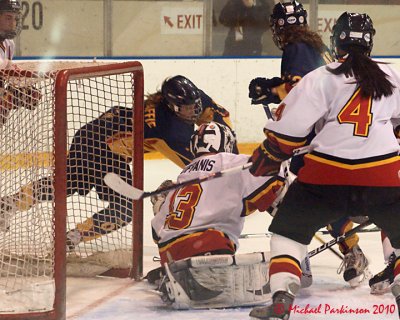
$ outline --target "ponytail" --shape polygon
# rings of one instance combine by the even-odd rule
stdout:
[[[340,66],[335,69],[327,67],[327,70],[333,74],[338,75],[343,74],[347,77],[354,76],[355,80],[361,90],[361,95],[364,97],[371,97],[374,99],[379,99],[383,96],[386,97],[392,95],[395,87],[388,79],[387,74],[379,67],[378,62],[373,61],[369,56],[365,54],[365,49],[357,46],[350,46],[345,50],[348,54],[347,56]]]

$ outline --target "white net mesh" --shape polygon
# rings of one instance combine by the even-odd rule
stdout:
[[[55,232],[54,221],[58,217],[55,211],[54,160],[55,131],[55,80],[58,70],[100,65],[96,63],[59,62],[53,63],[34,62],[29,64],[19,64],[20,69],[33,71],[33,77],[23,75],[10,77],[4,70],[0,72],[0,80],[3,90],[0,105],[1,124],[0,131],[0,234],[0,313],[21,312],[28,310],[48,310],[53,307],[54,295],[54,236]],[[125,177],[130,183],[135,173],[131,161],[134,134],[133,117],[134,92],[132,72],[115,74],[111,71],[101,74],[91,73],[84,76],[71,76],[67,86],[67,139],[68,143],[67,172],[67,235],[71,230],[79,235],[76,241],[68,242],[67,258],[73,267],[68,267],[68,273],[75,275],[93,275],[95,269],[99,273],[115,268],[130,268],[132,264],[132,228],[131,221],[133,213],[132,203],[106,187],[101,179],[109,171],[113,171]],[[19,303],[10,304],[10,296]],[[94,264],[97,268],[88,268],[87,263]]]

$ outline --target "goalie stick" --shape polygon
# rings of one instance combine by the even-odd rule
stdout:
[[[189,180],[169,186],[155,190],[150,192],[146,192],[132,186],[127,183],[118,175],[114,173],[107,173],[104,178],[104,182],[112,189],[117,192],[126,197],[133,200],[138,200],[168,191],[177,189],[187,185],[198,183],[218,178],[250,168],[253,163],[250,162],[243,165],[231,168],[217,172],[214,172],[202,177]]]

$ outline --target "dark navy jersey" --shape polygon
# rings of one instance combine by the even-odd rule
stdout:
[[[155,105],[151,104],[146,106],[145,111],[144,142],[145,152],[151,152],[158,151],[182,168],[193,160],[193,156],[189,149],[191,137],[195,129],[195,124],[190,124],[177,117],[175,113],[169,108],[164,100]],[[196,124],[199,125],[210,121],[214,121],[231,127],[229,116],[229,112],[214,102],[208,95],[201,91],[201,96],[203,111],[199,119]]]
[[[286,46],[283,51],[281,67],[281,74],[282,78],[290,78],[299,76],[304,77],[308,73],[319,67],[324,65],[332,61],[327,61],[325,56],[325,52],[328,52],[328,57],[330,56],[327,47],[323,54],[319,52],[311,46],[305,43],[301,42],[296,43],[291,43]]]
[[[111,153],[130,163],[133,152],[133,140],[132,123],[133,109],[117,106],[112,108],[77,131],[74,137],[70,150],[70,157],[75,158],[91,158],[100,152]],[[144,146],[145,152],[153,152],[158,151],[182,168],[189,163],[194,158],[189,149],[191,137],[195,129],[195,125],[187,123],[179,118],[175,114],[166,104],[162,98],[158,104],[147,104],[144,113]],[[229,112],[222,107],[218,105],[207,95],[201,91],[201,96],[203,111],[196,125],[208,122],[214,121],[231,127],[229,116]],[[83,144],[85,147],[83,152],[81,147]],[[237,153],[237,145],[234,152]]]
[[[317,68],[333,61],[332,55],[327,47],[325,45],[322,53],[317,50],[310,45],[303,42],[288,43],[283,50],[281,66],[281,77],[286,82],[278,88],[278,92],[280,99],[283,99],[298,81],[307,74]]]

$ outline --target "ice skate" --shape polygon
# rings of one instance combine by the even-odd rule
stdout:
[[[14,216],[17,210],[14,201],[12,197],[7,196],[0,199],[0,232],[5,232],[9,230],[11,217],[12,218]]]
[[[399,319],[400,317],[400,279],[396,279],[398,280],[394,281],[391,287],[392,294],[393,294],[396,300],[396,302],[398,307]]]
[[[292,304],[293,306],[294,296],[288,292],[284,291],[277,291],[273,296],[272,301],[274,302],[268,306],[256,307],[252,309],[249,315],[252,319],[263,319],[270,320],[281,319],[285,320],[289,319],[290,311]]]
[[[81,242],[82,237],[81,233],[77,230],[75,229],[71,229],[73,230],[68,231],[66,236],[67,240],[66,243],[68,252],[74,251],[76,246]]]
[[[365,280],[369,279],[372,276],[368,268],[368,261],[361,249],[358,245],[356,245],[346,254],[345,254],[344,258],[338,270],[338,274],[344,271],[343,276],[344,280],[348,282],[351,287],[355,287],[361,284]]]
[[[150,284],[154,284],[158,285],[165,275],[165,272],[163,267],[159,267],[155,269],[149,271],[145,277]]]
[[[386,293],[390,291],[390,285],[393,283],[394,279],[394,268],[396,257],[394,253],[392,253],[388,259],[388,263],[385,269],[378,273],[369,280],[369,285],[371,289],[371,294],[382,294]]]

